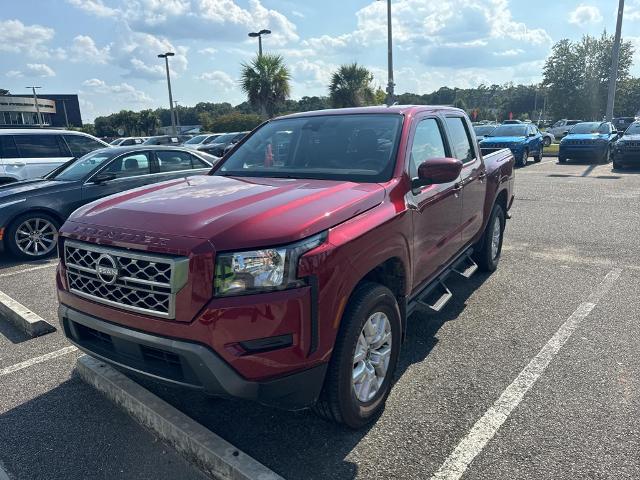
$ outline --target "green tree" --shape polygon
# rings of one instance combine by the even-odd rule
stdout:
[[[365,67],[354,63],[340,66],[338,70],[333,73],[329,87],[329,96],[331,104],[334,108],[357,107],[375,104],[375,96],[374,89],[372,85],[373,79],[373,74]]]
[[[244,114],[236,112],[226,114],[212,118],[209,114],[205,114],[201,117],[204,130],[219,133],[241,131],[252,130],[257,126],[263,122],[263,118],[259,115],[255,114]]]
[[[142,134],[146,136],[150,135],[154,135],[156,131],[160,124],[160,119],[156,112],[150,109],[142,111],[138,113],[138,126],[139,130]]]
[[[240,84],[242,89],[247,95],[250,104],[261,112],[263,117],[273,117],[279,106],[290,96],[290,82],[291,76],[281,55],[264,54],[255,58],[250,64],[243,63]]]
[[[615,107],[615,116],[632,116],[640,114],[640,78],[630,78],[622,81],[618,86]]]

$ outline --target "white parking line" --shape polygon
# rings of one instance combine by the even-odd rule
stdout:
[[[609,272],[600,285],[596,288],[585,302],[580,305],[507,388],[493,405],[475,424],[467,436],[463,439],[431,478],[431,480],[457,480],[462,477],[469,465],[493,437],[511,413],[521,402],[526,393],[537,381],[555,356],[582,322],[590,313],[600,300],[609,290],[621,274],[622,270],[618,268]]]
[[[27,368],[36,364],[42,363],[55,358],[77,351],[77,347],[73,346],[69,346],[59,350],[37,357],[19,363],[12,366],[6,367],[0,370],[0,377],[23,369]]]
[[[53,262],[53,263],[26,268],[21,270],[3,273],[0,273],[0,278],[3,278],[18,275],[23,273],[27,273],[32,271],[36,271],[41,269],[53,267],[57,265],[57,262]]]
[[[0,480],[10,480],[8,475],[6,471],[4,469],[2,465],[2,463],[0,463]]]

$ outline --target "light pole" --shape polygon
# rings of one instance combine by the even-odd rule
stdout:
[[[621,32],[624,8],[624,0],[619,0],[619,3],[617,19],[616,30],[612,52],[612,61],[609,82],[608,95],[606,113],[606,121],[612,121],[614,112],[615,99],[617,78],[619,65],[619,58],[621,39]]]
[[[179,112],[178,107],[179,105],[177,100],[174,101],[175,107],[175,112],[176,124],[178,128],[180,127]]]
[[[257,32],[252,32],[248,34],[248,36],[253,38],[257,37],[259,42],[259,57],[262,57],[263,53],[262,44],[262,35],[267,35],[272,33],[271,30],[265,29],[264,29]]]
[[[170,109],[171,120],[172,130],[173,135],[177,135],[177,131],[175,118],[174,113],[174,102],[173,104],[171,85],[168,58],[175,55],[173,52],[166,52],[166,53],[158,55],[158,58],[165,58],[167,80],[169,97]]]
[[[36,89],[39,89],[43,87],[37,86],[28,86],[24,88],[31,89],[33,93],[33,95],[34,101],[37,113],[38,120],[40,128],[43,128],[44,126],[43,118],[40,111],[38,102],[38,98],[36,93]]]
[[[387,97],[387,105],[392,106],[395,100],[394,87],[395,87],[393,71],[393,46],[392,23],[392,13],[391,0],[387,0],[387,14],[388,44],[388,74]]]

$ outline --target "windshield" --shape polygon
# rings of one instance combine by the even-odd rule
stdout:
[[[74,181],[81,180],[96,168],[112,157],[110,154],[104,153],[99,151],[90,153],[69,164],[68,166],[50,178],[54,180],[65,181]]]
[[[489,135],[496,127],[494,126],[476,126],[474,128],[476,135],[483,136]]]
[[[215,139],[213,143],[225,143],[231,141],[236,135],[237,137],[237,133],[226,133],[228,134],[223,134],[219,136]]]
[[[624,135],[640,135],[640,123],[632,123],[627,129],[624,133]]]
[[[255,133],[230,156],[215,174],[275,178],[306,178],[363,182],[382,182],[390,178],[394,165],[393,159],[397,148],[402,122],[401,115],[385,114],[350,114],[346,115],[329,115],[278,120],[268,123]]]
[[[209,135],[198,135],[184,142],[185,146],[187,144],[199,144],[209,137]]]
[[[124,139],[120,138],[116,139],[111,142],[110,141],[110,145],[114,145],[115,146],[120,144]]]
[[[575,134],[587,134],[604,133],[608,133],[607,125],[599,122],[586,122],[575,125],[568,133]]]
[[[503,125],[496,128],[489,136],[494,137],[514,137],[525,136],[528,128],[526,125]]]

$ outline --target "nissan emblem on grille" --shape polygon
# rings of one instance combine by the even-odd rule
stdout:
[[[119,270],[118,265],[116,259],[112,256],[108,254],[103,254],[96,260],[96,273],[98,277],[104,284],[109,285],[113,285],[117,281],[119,274]]]

